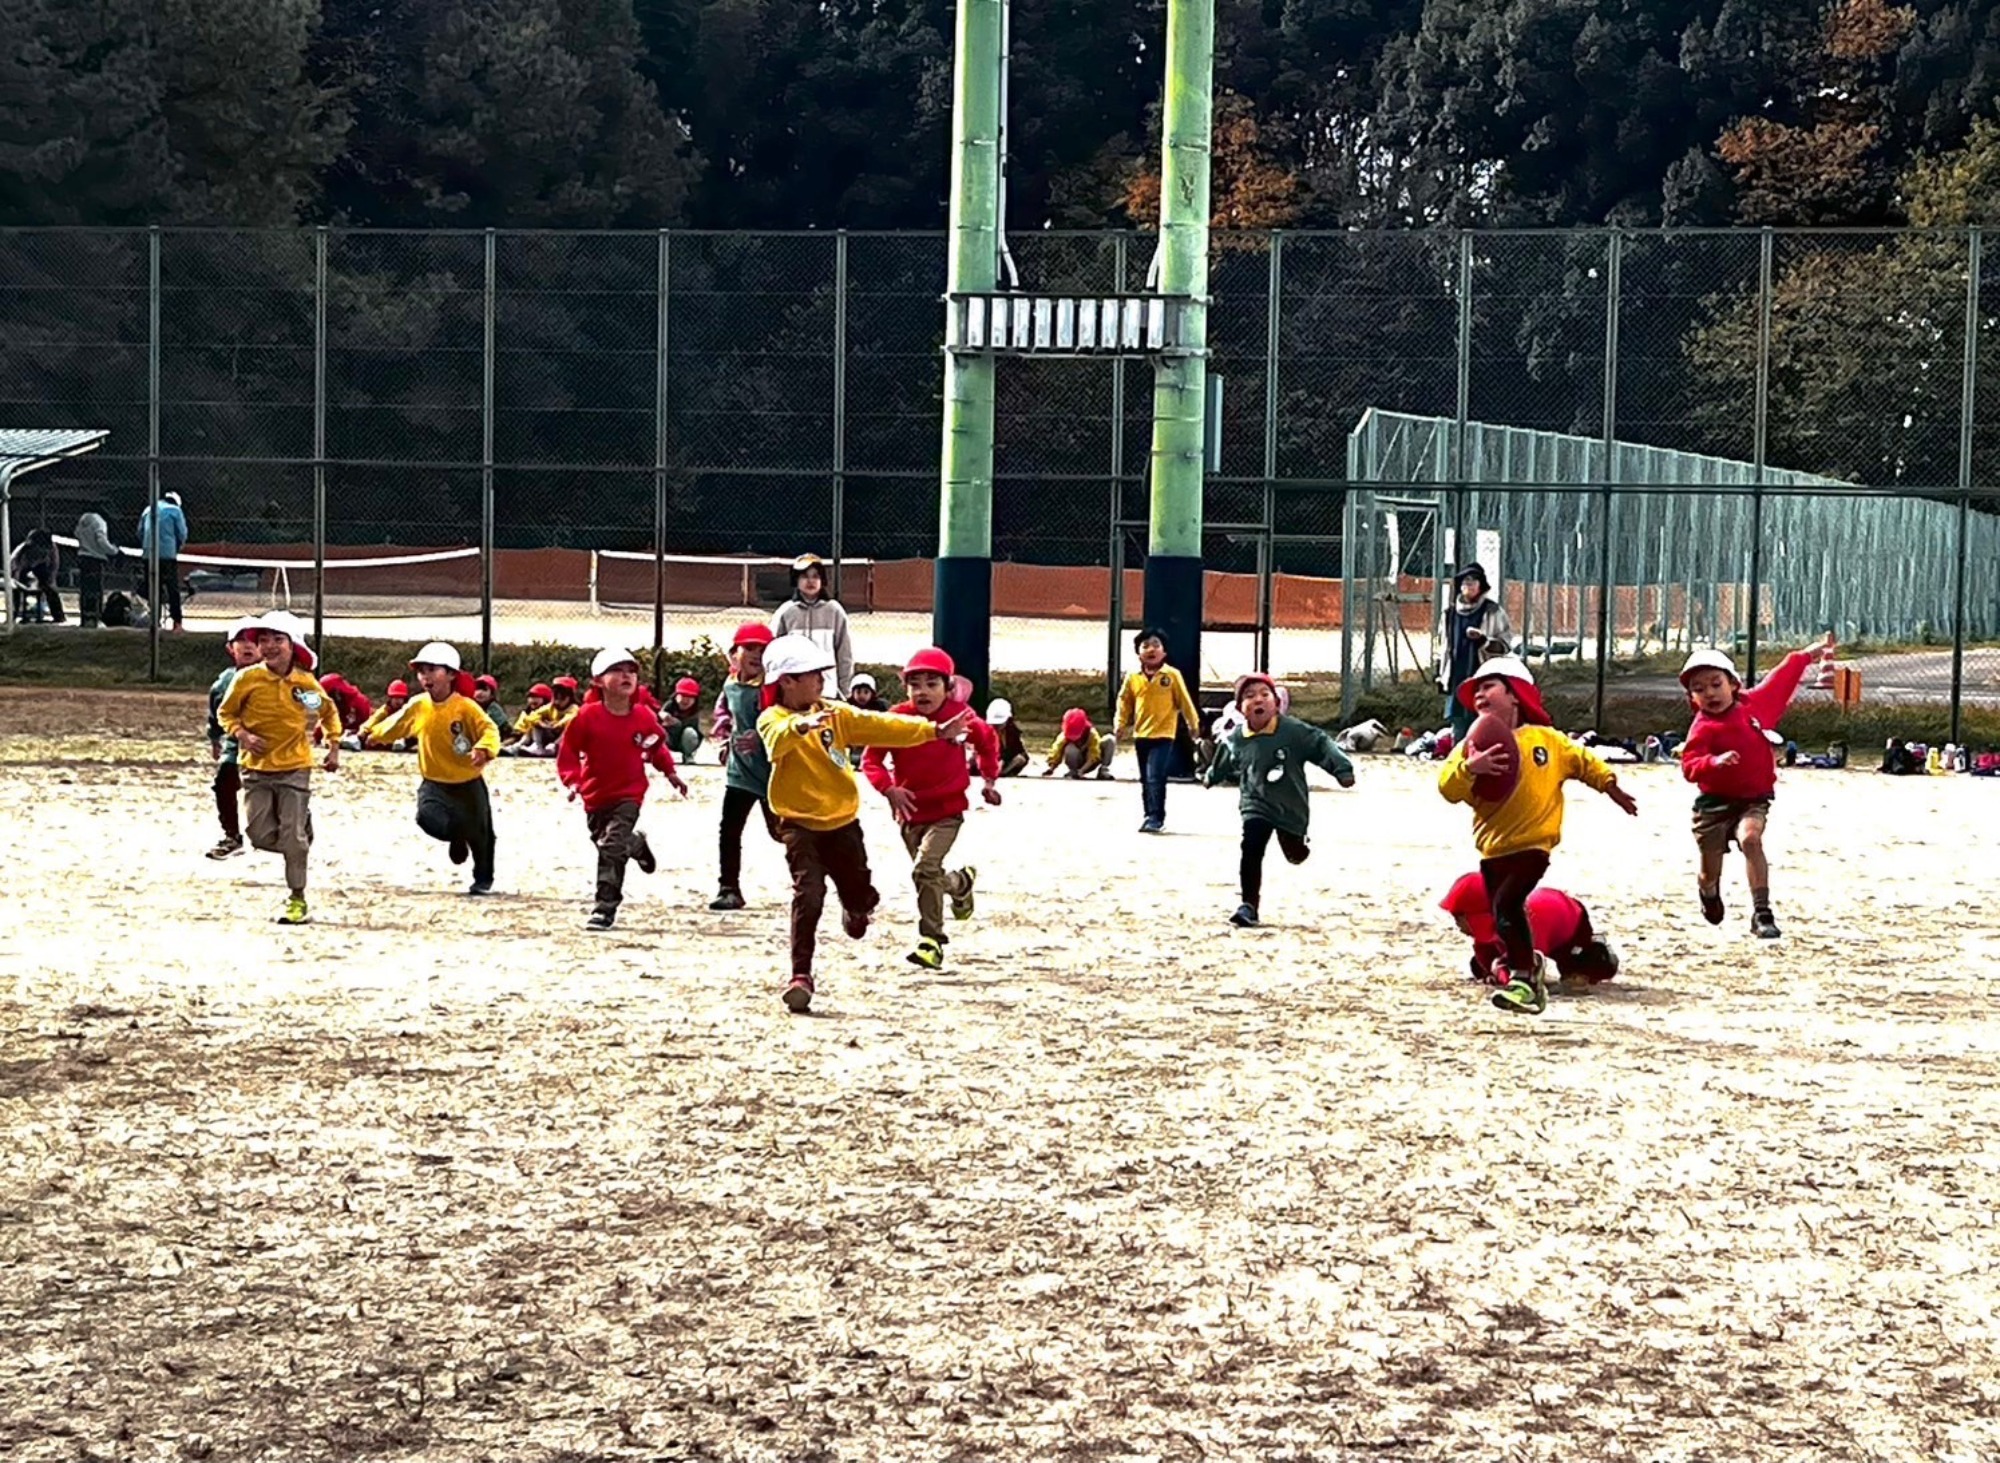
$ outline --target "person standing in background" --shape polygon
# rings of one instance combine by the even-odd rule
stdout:
[[[108,535],[108,526],[103,514],[88,509],[80,517],[74,530],[78,544],[79,580],[79,611],[83,628],[96,628],[101,620],[106,572],[115,552]]]
[[[789,571],[794,595],[774,613],[770,625],[774,637],[804,635],[832,657],[832,677],[825,690],[834,699],[846,698],[856,674],[848,617],[842,604],[829,597],[824,563],[817,554],[806,553],[795,559]]]
[[[1439,633],[1439,684],[1446,698],[1446,712],[1455,740],[1462,741],[1475,717],[1468,700],[1458,695],[1461,686],[1476,678],[1479,667],[1488,659],[1512,653],[1514,632],[1510,619],[1492,592],[1491,584],[1482,565],[1475,562],[1461,567],[1453,581],[1454,595]]]
[[[165,492],[156,505],[149,506],[141,515],[138,528],[141,552],[149,561],[154,551],[154,532],[158,532],[159,592],[163,597],[165,612],[161,619],[177,634],[184,629],[182,604],[177,559],[188,538],[188,527],[178,492]]]

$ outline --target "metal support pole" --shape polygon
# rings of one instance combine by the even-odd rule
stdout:
[[[1759,312],[1756,350],[1753,457],[1754,479],[1750,541],[1749,614],[1746,673],[1752,683],[1757,679],[1759,652],[1763,566],[1764,488],[1767,476],[1770,370],[1774,277],[1775,232],[1767,227],[1761,231],[1759,267]]]
[[[1617,448],[1617,392],[1623,235],[1615,229],[1610,233],[1607,252],[1607,293],[1603,403],[1603,457],[1601,465],[1604,486],[1601,504],[1597,666],[1594,723],[1600,730],[1606,726],[1606,683],[1614,621],[1612,600],[1616,591],[1612,558],[1612,521]]]
[[[666,583],[665,550],[668,510],[668,449],[669,439],[668,364],[669,340],[670,232],[663,229],[658,232],[656,248],[656,352],[653,536],[654,564],[653,667],[654,688],[657,694],[665,685],[663,677]]]
[[[484,234],[482,390],[481,595],[481,671],[490,672],[492,659],[492,627],[494,590],[495,518],[494,432],[497,253],[497,235],[490,227]]]
[[[836,599],[841,598],[844,525],[846,453],[848,282],[849,239],[845,230],[839,230],[835,239],[832,432],[831,457],[832,466],[830,547],[832,582],[829,593]]]
[[[1263,476],[1263,530],[1258,547],[1259,594],[1255,668],[1270,673],[1275,610],[1274,593],[1278,446],[1279,372],[1282,307],[1282,231],[1273,231],[1270,237],[1266,347]]]
[[[1960,489],[1955,572],[1951,690],[1951,742],[1962,743],[1963,679],[1967,608],[1970,516],[1970,499],[1973,483],[1975,419],[1982,284],[1982,230],[1975,224],[1968,233],[1968,286],[1965,306],[1958,479]]]
[[[1473,236],[1469,230],[1458,232],[1458,307],[1454,425],[1451,452],[1451,521],[1454,543],[1445,568],[1451,572],[1476,556],[1476,538],[1469,539],[1465,508],[1469,469],[1469,443],[1474,260]],[[1434,582],[1434,621],[1441,622],[1455,592],[1439,579]],[[1400,564],[1391,568],[1400,584]],[[1435,527],[1441,535],[1442,522]]]
[[[1108,611],[1106,687],[1106,717],[1114,717],[1121,683],[1123,625],[1125,617],[1123,499],[1125,467],[1126,362],[1122,356],[1113,362],[1111,388],[1111,418],[1108,564],[1110,573]],[[1122,233],[1114,236],[1114,289],[1122,293],[1127,287],[1129,237]]]
[[[159,680],[159,645],[162,614],[159,547],[161,412],[161,232],[157,225],[148,230],[149,325],[148,330],[148,468],[149,522],[147,560],[148,603],[150,607],[148,641],[148,680]]]
[[[324,225],[314,230],[313,508],[312,512],[315,585],[313,621],[313,642],[322,656],[326,653],[325,618],[325,585],[327,528],[326,505],[327,410],[328,230]]]

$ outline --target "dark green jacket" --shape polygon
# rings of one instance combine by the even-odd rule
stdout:
[[[1246,728],[1239,728],[1220,746],[1205,779],[1209,787],[1233,773],[1240,779],[1240,810],[1244,818],[1263,818],[1280,831],[1303,837],[1308,832],[1309,816],[1306,764],[1316,764],[1334,776],[1343,787],[1351,787],[1355,781],[1353,765],[1323,730],[1290,716],[1280,716],[1269,732],[1251,736]]]

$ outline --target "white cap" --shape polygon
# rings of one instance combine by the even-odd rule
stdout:
[[[834,656],[808,636],[795,634],[778,636],[765,650],[763,659],[765,680],[772,683],[782,676],[821,672],[833,669],[836,663]]]
[[[989,703],[985,719],[989,725],[998,726],[1012,721],[1014,713],[1010,702],[1006,699],[996,698]]]
[[[230,625],[226,637],[226,644],[232,644],[261,627],[258,617],[241,617]]]
[[[877,683],[874,677],[866,673],[860,673],[855,675],[850,685],[850,693],[853,688],[864,686],[872,690],[877,688]]]
[[[637,658],[632,652],[621,647],[606,647],[598,652],[592,661],[591,674],[593,679],[604,674],[619,665],[630,664],[636,667],[638,663]]]
[[[176,506],[180,506],[182,501],[179,493],[175,491],[168,491],[161,494],[162,501],[174,504]]]
[[[1679,674],[1680,681],[1685,685],[1689,676],[1699,670],[1709,669],[1721,671],[1740,683],[1741,677],[1731,657],[1720,650],[1711,648],[1694,651],[1688,658]]]
[[[272,630],[286,635],[296,643],[303,643],[309,635],[309,630],[305,623],[287,610],[274,608],[257,617],[254,623],[258,628]]]
[[[442,642],[431,642],[422,647],[410,660],[411,665],[431,665],[444,667],[454,673],[462,669],[459,653],[453,646]]]
[[[1534,678],[1528,666],[1519,657],[1512,655],[1500,655],[1482,661],[1475,668],[1469,680],[1480,681],[1496,677],[1518,680],[1531,685],[1535,684]]]

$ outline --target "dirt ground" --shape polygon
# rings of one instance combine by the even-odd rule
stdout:
[[[316,786],[315,924],[277,929],[277,859],[202,860],[216,829],[193,697],[0,691],[0,821],[12,843],[0,938],[0,1458],[37,1459],[1857,1459],[2000,1458],[2000,1025],[1992,1017],[2000,943],[1988,891],[1998,783],[1791,773],[1771,828],[1782,942],[1702,925],[1692,899],[1686,791],[1669,769],[1635,769],[1639,822],[1578,790],[1552,880],[1587,900],[1625,951],[1626,975],[1535,1020],[1499,1014],[1460,978],[1465,954],[1434,901],[1471,859],[1467,820],[1406,760],[1364,760],[1358,791],[1314,796],[1316,856],[1301,869],[1271,860],[1262,931],[1234,932],[1235,795],[1174,787],[1166,838],[1141,838],[1133,784],[1008,783],[1006,807],[973,815],[960,849],[980,870],[979,910],[936,975],[907,966],[908,865],[874,804],[866,828],[888,916],[860,946],[832,933],[812,1018],[781,1010],[785,882],[775,846],[751,844],[745,913],[709,914],[719,775],[699,765],[689,806],[656,797],[646,817],[665,866],[634,889],[614,935],[584,931],[593,852],[545,763],[496,768],[501,896],[481,903],[412,822],[413,758],[359,755]]]

